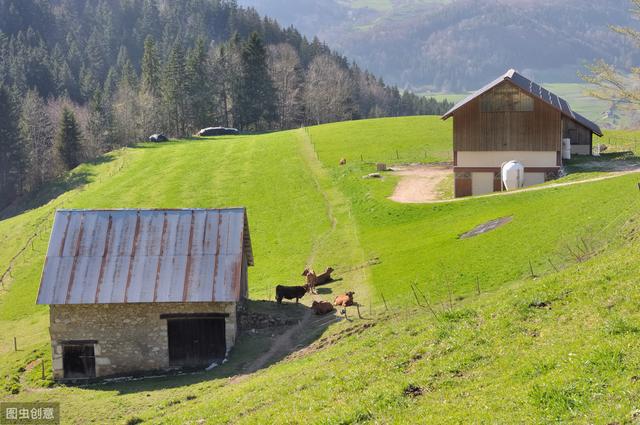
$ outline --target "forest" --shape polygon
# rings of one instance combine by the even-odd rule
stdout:
[[[448,103],[424,98],[390,85],[331,49],[317,38],[309,40],[292,27],[283,28],[273,19],[261,17],[254,9],[240,7],[234,0],[191,0],[176,2],[165,0],[0,0],[0,207],[5,206],[20,196],[38,189],[84,161],[90,160],[108,151],[144,140],[151,134],[163,132],[172,137],[184,137],[203,127],[221,125],[247,132],[293,128],[305,125],[374,117],[410,115],[440,114],[450,107]]]

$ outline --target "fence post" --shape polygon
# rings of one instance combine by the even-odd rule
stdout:
[[[535,278],[534,272],[532,266],[531,260],[529,258],[528,263],[529,261],[529,266],[530,270],[531,278]]]
[[[14,350],[15,352],[19,351],[17,349],[17,340],[15,336],[14,337]]]
[[[388,307],[386,301],[386,300],[383,293],[381,291],[381,296],[385,307],[385,311],[388,311]]]
[[[42,370],[42,378],[44,381],[45,377],[45,361],[43,358],[41,362]]]

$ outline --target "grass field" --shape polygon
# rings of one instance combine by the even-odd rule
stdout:
[[[83,165],[49,192],[61,193],[50,200],[46,192],[4,215],[12,215],[0,221],[0,269],[24,247],[0,296],[0,376],[5,376],[0,398],[20,401],[61,400],[64,423],[135,423],[136,418],[149,423],[400,423],[410,422],[455,423],[472,421],[499,423],[581,422],[586,423],[630,422],[640,400],[635,377],[640,360],[637,342],[640,294],[637,290],[638,213],[637,176],[631,175],[588,184],[433,205],[402,205],[389,200],[396,178],[361,179],[375,169],[375,162],[432,162],[448,160],[452,125],[433,116],[347,122],[272,134],[148,144],[115,152],[95,163]],[[256,261],[249,275],[251,299],[271,298],[274,284],[300,282],[300,270],[308,263],[319,269],[332,264],[343,279],[333,290],[355,289],[365,317],[332,325],[300,354],[240,379],[230,379],[254,356],[269,345],[267,335],[242,340],[229,363],[208,373],[79,387],[54,386],[50,379],[41,380],[33,361],[42,358],[50,362],[47,309],[33,305],[54,208],[155,207],[218,207],[247,206]],[[512,222],[490,233],[463,240],[458,235],[493,218],[512,216]],[[18,338],[19,352],[13,352],[13,336]],[[412,282],[425,296],[413,295]]]

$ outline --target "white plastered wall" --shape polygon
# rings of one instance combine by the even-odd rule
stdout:
[[[522,163],[526,167],[553,167],[557,166],[557,153],[554,151],[457,151],[457,167],[499,167],[505,162],[512,160],[516,160]]]
[[[590,155],[591,153],[591,146],[589,145],[578,145],[572,144],[571,147],[571,154],[574,155]]]
[[[481,195],[494,192],[494,172],[472,172],[472,195],[474,196]]]

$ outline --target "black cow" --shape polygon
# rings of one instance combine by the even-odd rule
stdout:
[[[282,302],[283,298],[290,300],[295,298],[297,304],[299,300],[305,295],[308,290],[306,286],[290,286],[276,285],[276,299],[279,304],[283,303]]]

